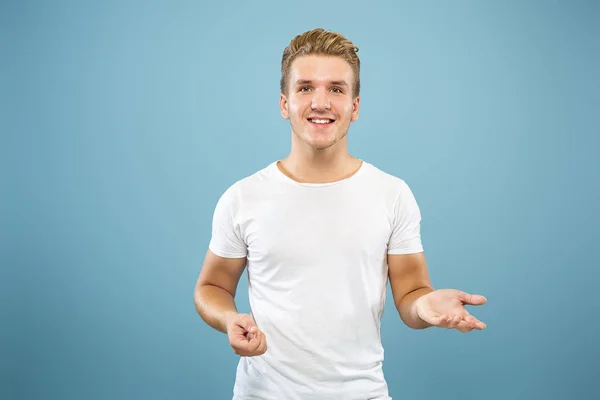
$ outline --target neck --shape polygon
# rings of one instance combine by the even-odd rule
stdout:
[[[308,183],[324,183],[335,182],[352,176],[360,167],[362,162],[350,154],[347,149],[346,138],[343,139],[326,149],[315,149],[303,143],[304,145],[292,142],[292,148],[290,154],[278,163],[279,169],[290,178],[299,182]]]

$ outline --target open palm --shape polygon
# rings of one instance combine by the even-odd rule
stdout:
[[[479,330],[485,329],[486,325],[473,316],[466,310],[465,305],[481,305],[485,304],[487,300],[484,296],[474,294],[470,294],[454,289],[440,289],[422,296],[417,300],[415,305],[418,316],[426,322],[434,326],[442,327],[452,329],[456,329],[462,332],[470,331],[474,329]]]

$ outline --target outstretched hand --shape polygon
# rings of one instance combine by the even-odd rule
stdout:
[[[486,328],[486,324],[469,314],[464,305],[484,305],[488,300],[483,296],[475,294],[470,294],[454,289],[439,289],[418,298],[415,303],[415,309],[418,316],[424,321],[434,326],[451,329],[456,329],[462,332],[467,332],[473,330],[482,330]]]

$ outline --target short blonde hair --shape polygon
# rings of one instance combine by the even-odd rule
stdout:
[[[358,96],[360,92],[360,60],[356,53],[359,51],[358,47],[339,33],[328,31],[321,28],[316,28],[296,36],[284,50],[281,63],[281,72],[280,89],[283,94],[287,94],[288,90],[289,72],[293,61],[298,57],[311,54],[316,54],[341,57],[349,63],[354,73],[354,78],[353,93],[354,97]]]

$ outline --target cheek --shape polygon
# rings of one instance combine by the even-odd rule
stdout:
[[[295,116],[298,114],[299,108],[297,103],[291,103],[290,105],[289,103],[288,111],[291,115]]]
[[[304,105],[300,103],[296,102],[288,104],[288,112],[291,119],[300,120],[304,119],[304,114],[306,109]]]
[[[346,118],[351,118],[353,110],[353,103],[343,102],[338,105],[337,108],[339,111],[341,115],[340,116],[345,119]]]

